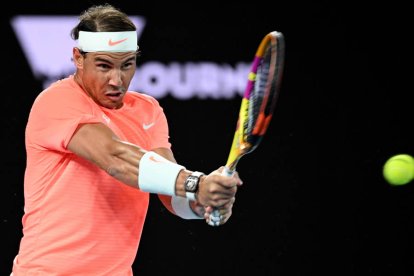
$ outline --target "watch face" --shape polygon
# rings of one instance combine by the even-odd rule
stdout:
[[[186,181],[185,186],[187,192],[194,192],[196,190],[198,182],[198,177],[193,176],[189,176]]]

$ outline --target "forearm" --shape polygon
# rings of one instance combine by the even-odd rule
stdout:
[[[120,140],[108,127],[99,123],[94,124],[86,124],[79,126],[68,145],[68,149],[77,155],[86,159],[95,164],[116,179],[132,187],[139,188],[139,180],[140,162],[146,151],[134,144]],[[186,178],[191,172],[185,169],[181,171],[177,171],[177,175],[171,176],[174,187],[171,187],[172,191],[167,194],[172,195],[185,196],[184,182]],[[175,159],[170,149],[164,148],[153,149],[155,153],[175,164]],[[166,172],[159,170],[149,177],[153,178]]]
[[[116,145],[109,155],[112,156],[107,164],[103,166],[110,175],[124,183],[141,189],[140,180],[140,171],[144,170],[140,166],[143,156],[147,152],[135,145],[127,142],[117,140],[113,142]],[[156,162],[154,165],[153,171],[145,172],[150,176],[146,178],[150,184],[152,180],[156,182],[156,175],[161,175],[165,176],[167,182],[171,183],[171,191],[164,194],[186,197],[184,183],[186,179],[192,172],[177,164],[176,163],[172,153],[169,149],[160,148],[151,151],[160,157],[162,157],[169,161],[162,165],[158,168]],[[176,173],[172,172],[168,175],[169,168],[173,167],[177,169]],[[157,185],[153,185],[153,188],[157,189]],[[159,184],[164,185],[164,182]],[[157,194],[156,190],[153,192]]]
[[[170,149],[164,148],[159,148],[149,152],[142,149],[136,145],[122,141],[105,125],[97,123],[98,124],[87,124],[80,126],[72,138],[68,145],[68,149],[77,155],[82,157],[94,163],[113,177],[126,184],[150,193],[163,194],[174,196],[187,197],[184,184],[190,173],[192,172],[177,164]],[[204,206],[220,207],[227,203],[233,197],[236,192],[239,180],[224,176],[217,170],[206,176],[201,176],[197,192],[198,197],[197,201]]]

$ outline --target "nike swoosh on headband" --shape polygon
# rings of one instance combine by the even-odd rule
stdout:
[[[124,38],[126,39],[122,39],[117,41],[112,41],[112,39],[109,40],[108,43],[109,46],[114,46],[123,42],[127,40],[129,38]]]

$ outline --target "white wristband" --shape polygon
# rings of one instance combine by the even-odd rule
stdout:
[[[187,219],[204,219],[203,217],[199,217],[191,208],[190,206],[190,202],[187,198],[176,196],[172,196],[171,201],[172,207],[176,215],[182,218]]]
[[[179,173],[184,167],[168,160],[156,153],[151,151],[146,152],[140,160],[139,167],[139,171],[138,182],[140,190],[151,193],[161,194],[173,196],[175,195],[176,180]]]
[[[196,201],[195,194],[195,193],[190,192],[186,192],[186,198],[192,201]]]

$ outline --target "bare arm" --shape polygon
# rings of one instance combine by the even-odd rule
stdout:
[[[112,176],[124,183],[133,187],[137,187],[138,179],[138,169],[139,161],[145,153],[145,151],[137,146],[120,141],[118,137],[106,126],[97,122],[96,124],[84,124],[79,126],[68,145],[68,149],[77,155],[86,159],[92,162]]]
[[[97,122],[96,124],[84,124],[79,127],[74,135],[68,145],[68,149],[77,155],[90,161],[105,171],[110,175],[124,183],[133,187],[138,188],[139,162],[146,151],[133,144],[122,141],[106,126]],[[176,195],[185,196],[184,183],[185,178],[190,174],[190,171],[184,171],[179,174],[176,189]],[[160,148],[153,151],[169,160],[175,162],[172,151],[166,148]]]
[[[68,149],[77,155],[90,161],[118,180],[132,187],[139,188],[138,178],[139,172],[139,164],[142,157],[147,151],[133,144],[122,141],[104,124],[97,123],[95,124],[84,124],[79,126],[68,145]],[[203,176],[200,182],[198,194],[198,200],[201,206],[206,206],[219,207],[234,201],[234,197],[237,190],[237,186],[241,184],[241,180],[237,178],[231,178],[223,176],[217,171],[215,171],[206,176]],[[175,187],[175,195],[185,197],[186,195],[184,185],[185,179],[190,175],[191,171],[187,170],[181,170],[176,180]],[[153,149],[154,152],[175,163],[175,160],[172,151],[166,148]]]

